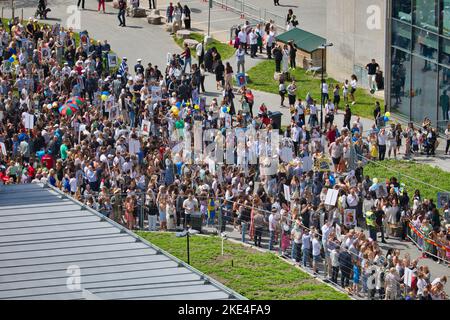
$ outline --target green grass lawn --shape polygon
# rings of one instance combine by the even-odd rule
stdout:
[[[267,60],[260,63],[254,67],[248,70],[249,80],[248,86],[253,89],[271,93],[278,94],[278,81],[275,81],[273,77],[275,69],[275,64],[274,60]],[[320,105],[320,75],[313,78],[312,75],[307,75],[303,69],[298,68],[290,73],[297,83],[297,96],[304,100],[309,91],[313,98],[316,99]],[[358,89],[355,95],[357,103],[351,107],[352,113],[359,116],[372,119],[375,102],[378,100],[383,107],[383,101],[375,98],[364,90],[362,89]],[[330,97],[332,97],[333,88],[339,82],[332,78],[326,78],[329,88]],[[344,110],[345,107],[341,90],[341,97],[340,110]]]
[[[437,192],[443,192],[418,181],[421,181],[442,189],[450,191],[450,173],[429,165],[406,161],[396,160],[386,160],[381,163],[384,166],[377,165],[377,163],[370,163],[364,167],[364,175],[368,175],[372,178],[377,177],[380,182],[387,178],[396,177],[400,183],[405,183],[408,194],[411,199],[416,189],[420,190],[422,198],[433,199],[435,204],[437,199]],[[403,176],[408,175],[409,177]],[[393,170],[398,172],[391,171]]]
[[[285,262],[281,261],[274,253],[263,253],[225,240],[224,256],[221,255],[221,238],[212,236],[192,236],[190,240],[190,261],[192,266],[215,279],[244,296],[252,300],[295,300],[299,299],[306,300],[349,300],[348,296],[314,279],[307,274]],[[186,238],[177,238],[174,233],[138,232],[137,234],[182,260],[187,261],[186,246]]]
[[[223,43],[213,38],[212,38],[211,42],[208,44],[205,51],[210,48],[215,47],[220,54],[222,59],[222,61],[224,61],[228,59],[234,55],[235,51],[234,47],[229,45],[225,43]],[[190,38],[195,40],[199,42],[202,42],[204,38],[204,35],[199,33],[191,33],[191,34]],[[184,39],[177,38],[174,34],[173,38],[176,43],[182,48],[184,48],[183,43]],[[192,52],[193,57],[196,57],[196,53],[195,50],[190,51]]]

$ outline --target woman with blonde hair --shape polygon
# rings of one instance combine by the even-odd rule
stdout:
[[[133,196],[127,196],[125,203],[125,218],[127,226],[127,227],[129,230],[133,230],[134,225],[135,221],[134,220],[134,201]]]

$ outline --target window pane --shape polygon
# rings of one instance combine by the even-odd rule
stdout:
[[[403,51],[398,49],[392,48],[392,66],[391,75],[392,79],[391,94],[391,106],[393,110],[401,113],[409,117],[410,113],[410,90],[411,68],[410,66],[411,62],[411,55]]]
[[[438,0],[414,0],[415,5],[414,6],[414,19],[413,24],[415,25],[432,31],[438,33]]]
[[[392,45],[400,47],[409,50],[407,51],[411,50],[411,26],[407,24],[399,22],[395,20],[392,20]]]
[[[450,68],[440,67],[439,76],[439,100],[438,123],[438,127],[441,132],[444,132],[447,126],[448,121],[450,116],[449,112],[450,100]]]
[[[436,126],[437,116],[437,92],[436,92],[438,76],[437,65],[419,57],[413,56],[412,61],[412,86],[411,95],[413,95],[411,109],[411,117],[414,122],[421,123],[427,116],[431,121],[433,126]]]
[[[441,48],[440,49],[440,62],[450,67],[450,40],[442,37],[440,39],[440,44]]]
[[[397,19],[399,19],[403,21],[411,23],[412,22],[411,15],[411,0],[392,0],[392,16]]]
[[[450,36],[450,0],[441,0],[441,6],[442,4],[441,11],[442,16],[441,20],[443,24],[443,35],[448,36]]]
[[[414,44],[414,53],[418,54],[429,59],[437,60],[438,36],[429,32],[417,28],[413,28]]]

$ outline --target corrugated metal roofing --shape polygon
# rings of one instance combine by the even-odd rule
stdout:
[[[311,53],[318,49],[318,47],[325,43],[327,39],[314,34],[298,28],[295,28],[283,33],[276,37],[276,40],[281,42],[286,43],[291,40],[294,42],[297,47],[306,52]]]
[[[148,299],[171,300],[175,299],[192,300],[231,299],[246,299],[141,238],[75,200],[62,194],[59,190],[34,184],[3,186],[0,190],[0,299]],[[78,266],[80,271],[80,289],[66,284],[72,274],[68,272],[68,266]]]

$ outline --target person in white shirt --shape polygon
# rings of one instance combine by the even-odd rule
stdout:
[[[247,54],[247,35],[246,30],[247,29],[243,28],[239,31],[238,36],[239,40],[239,44],[243,47],[245,54]]]
[[[310,112],[309,123],[312,128],[318,124],[317,111],[316,101],[315,99],[312,105],[310,105]]]
[[[191,219],[191,214],[195,212],[199,207],[197,199],[193,197],[192,192],[190,192],[188,193],[188,197],[183,203],[183,208],[185,211],[185,219],[184,217],[185,223],[185,227],[190,227]]]
[[[237,63],[237,73],[240,73],[242,68],[242,73],[245,73],[245,55],[246,53],[244,49],[244,45],[242,44],[240,44],[238,49],[237,49],[235,54]]]
[[[196,53],[198,60],[198,65],[199,65],[203,64],[204,60],[204,48],[203,43],[202,41],[198,43],[196,47]]]
[[[267,56],[269,60],[272,59],[272,51],[274,46],[275,40],[275,34],[273,31],[269,31],[266,38],[266,50]]]
[[[339,253],[339,247],[337,246],[331,251],[330,255],[330,259],[332,268],[332,272],[331,281],[333,284],[337,284],[337,280],[339,271],[339,259],[338,261]]]
[[[447,127],[445,131],[446,140],[446,144],[445,153],[446,155],[449,154],[450,144],[450,122],[449,124],[448,122]]]
[[[355,94],[357,87],[357,83],[358,79],[357,79],[356,75],[353,74],[351,77],[350,87],[351,85],[350,93],[350,97],[352,101],[351,105],[352,104],[353,106],[356,102],[355,97],[354,93]]]
[[[319,239],[319,234],[317,233],[315,233],[312,241],[312,245],[313,265],[313,273],[316,274],[318,273],[317,267],[321,260],[321,245]]]
[[[326,82],[326,80],[322,80],[322,96],[323,102],[328,101],[329,98],[328,85]]]
[[[303,234],[302,237],[302,258],[303,266],[305,267],[307,266],[307,262],[310,261],[310,257],[311,241],[311,237],[308,229],[305,229]]]
[[[395,159],[396,159],[397,153],[397,142],[396,135],[395,124],[392,123],[390,128],[388,129],[387,134],[388,155],[389,158],[391,158],[391,154],[393,150],[394,158]]]
[[[379,160],[381,161],[385,159],[386,149],[387,136],[385,130],[385,128],[382,128],[378,134],[378,138],[379,154]]]
[[[252,29],[250,33],[249,34],[250,50],[250,54],[251,58],[256,58],[257,56],[257,51],[258,47],[257,42],[258,36],[255,29]]]

